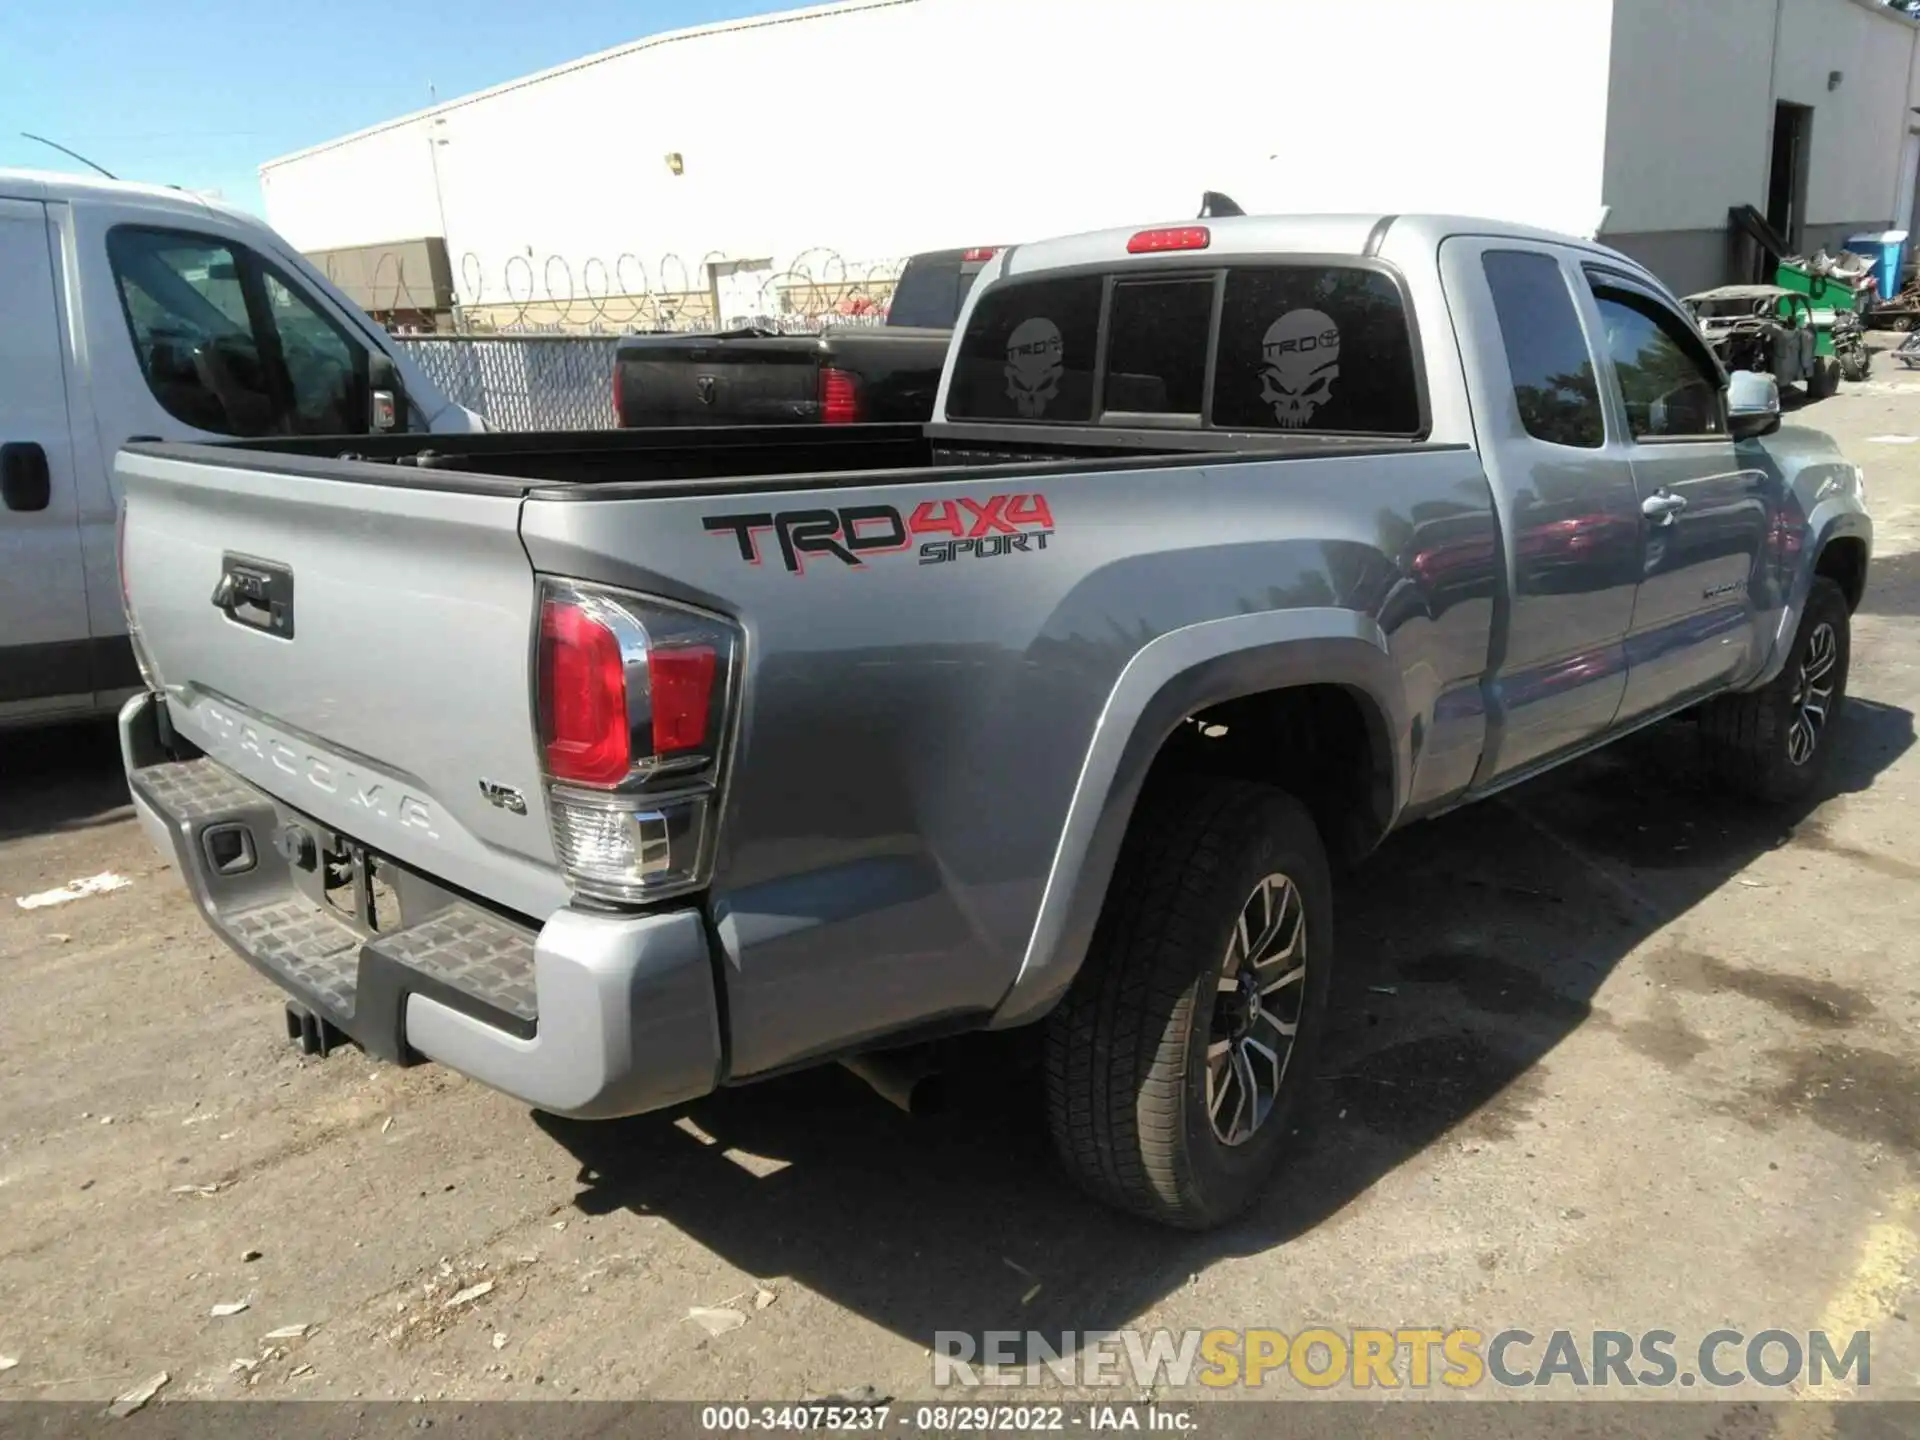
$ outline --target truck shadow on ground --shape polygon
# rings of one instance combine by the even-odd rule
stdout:
[[[1524,1147],[1555,1045],[1581,1025],[1607,1025],[1652,1063],[1682,1067],[1706,1044],[1679,1025],[1620,1023],[1592,1005],[1596,989],[1627,953],[1769,851],[1792,845],[1834,849],[1813,810],[1870,782],[1914,743],[1909,712],[1856,698],[1836,726],[1834,763],[1817,801],[1789,813],[1743,808],[1709,792],[1698,779],[1692,726],[1662,725],[1498,799],[1405,831],[1339,886],[1340,961],[1331,1028],[1291,1152],[1267,1199],[1235,1225],[1210,1236],[1182,1236],[1120,1218],[1078,1197],[1054,1170],[1029,1038],[993,1036],[948,1077],[949,1110],[931,1119],[904,1117],[837,1066],[724,1092],[671,1115],[598,1125],[537,1118],[580,1162],[578,1206],[595,1214],[622,1208],[663,1217],[737,1268],[761,1278],[786,1277],[925,1347],[939,1331],[1085,1331],[1122,1326],[1215,1259],[1281,1246],[1361,1199],[1380,1177],[1440,1140]],[[1692,957],[1701,986],[1784,988],[1783,1005],[1842,1003],[1734,956]],[[1882,861],[1920,879],[1920,867],[1883,855]]]
[[[129,795],[120,754],[117,728],[112,721],[92,721],[39,729],[0,733],[0,842],[22,835],[86,828],[119,819],[128,813]]]

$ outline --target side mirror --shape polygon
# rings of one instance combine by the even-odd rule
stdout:
[[[404,421],[407,405],[403,382],[391,357],[377,352],[370,357],[368,376],[370,397],[369,432],[374,433],[391,433],[405,428]]]
[[[1781,403],[1779,389],[1773,377],[1753,371],[1735,371],[1730,376],[1727,394],[1730,432],[1735,440],[1755,439],[1776,432],[1781,426]]]

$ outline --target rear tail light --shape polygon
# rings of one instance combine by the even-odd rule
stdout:
[[[548,813],[557,854],[576,893],[607,900],[639,904],[704,886],[710,874],[713,818],[730,732],[741,640],[737,627],[720,617],[611,589],[556,580],[543,583],[536,666],[539,729],[547,776]]]
[[[1129,254],[1139,254],[1178,251],[1204,250],[1210,246],[1210,230],[1202,226],[1181,226],[1146,230],[1134,234],[1128,241],[1127,249]]]
[[[624,428],[624,419],[621,369],[617,359],[613,370],[611,386],[611,402],[616,428]]]
[[[856,378],[851,372],[828,367],[820,370],[819,397],[822,423],[831,424],[857,423],[860,419],[858,387]]]
[[[967,249],[962,253],[962,263],[975,263],[988,261],[998,254],[1001,247],[995,246],[975,247]]]

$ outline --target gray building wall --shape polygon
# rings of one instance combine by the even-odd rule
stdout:
[[[1836,250],[1852,234],[1901,226],[1894,218],[1914,104],[1920,103],[1920,74],[1914,70],[1920,26],[1870,0],[1614,0],[1601,240],[1637,258],[1681,294],[1755,277],[1737,273],[1727,227],[1728,209],[1743,204],[1767,211],[1775,105],[1784,101],[1812,110],[1799,244],[1801,251]]]

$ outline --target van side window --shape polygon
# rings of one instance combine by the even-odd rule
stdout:
[[[202,234],[122,226],[109,231],[107,248],[138,362],[154,396],[171,416],[197,429],[233,436],[364,433],[370,424],[367,351],[290,280],[250,251]]]
[[[1115,283],[1111,304],[1103,408],[1107,414],[1186,415],[1197,425],[1203,407],[1209,334],[1215,282],[1211,275],[1197,278],[1123,279]]]
[[[1393,280],[1379,271],[1351,265],[1300,264],[1230,269],[1227,275],[1215,368],[1212,426],[1223,429],[1408,436],[1422,431],[1421,403],[1405,301]]]
[[[1686,334],[1684,323],[1657,304],[1631,292],[1595,284],[1594,291],[1630,433],[1635,440],[1722,437],[1728,432],[1719,380]]]
[[[198,429],[235,436],[263,436],[278,431],[279,409],[258,335],[250,317],[241,263],[232,249],[210,238],[122,227],[109,232],[107,248],[141,369],[155,398],[175,418]]]
[[[1529,436],[1554,444],[1596,449],[1604,444],[1604,420],[1593,362],[1561,266],[1552,256],[1540,252],[1490,251],[1483,256],[1483,267],[1491,292],[1520,419]]]
[[[1093,386],[1104,282],[1099,274],[998,284],[980,298],[961,341],[948,396],[947,416],[956,419],[1086,425],[1092,418]]]
[[[365,432],[369,423],[366,349],[349,339],[299,291],[273,271],[262,268],[264,291],[289,381],[288,432],[303,435],[326,435]]]

